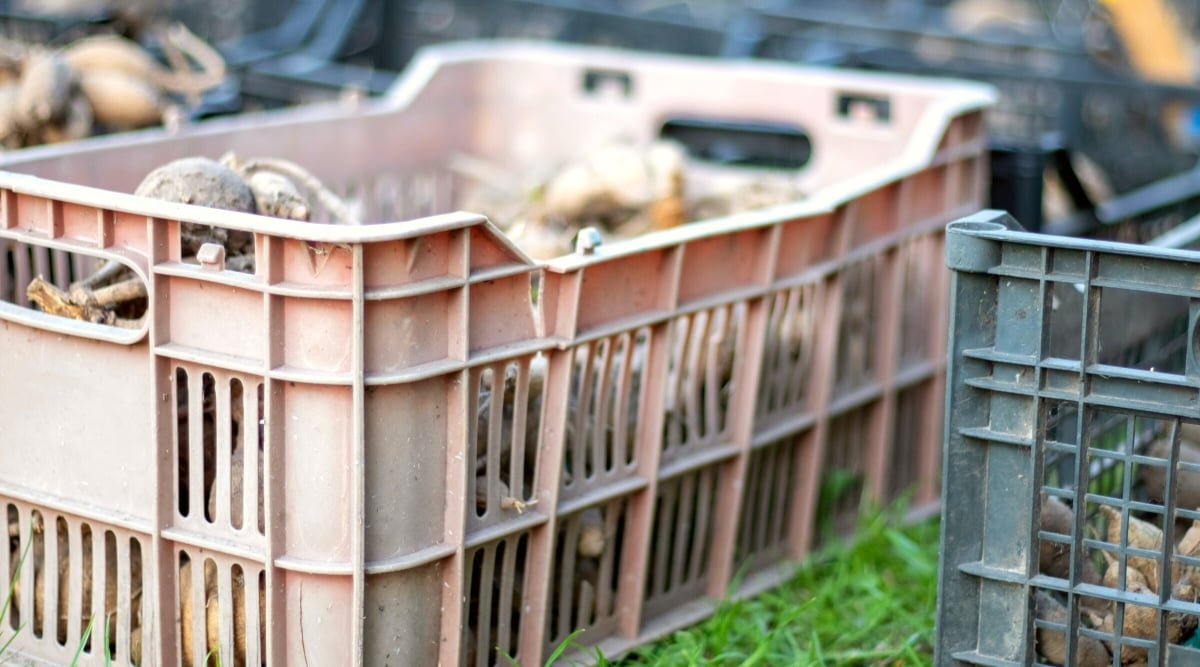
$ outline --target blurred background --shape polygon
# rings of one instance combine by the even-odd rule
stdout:
[[[1200,177],[1191,176],[1200,144],[1200,90],[1197,86],[1199,0],[829,0],[733,2],[722,0],[6,0],[0,4],[3,35],[18,41],[60,46],[94,33],[122,33],[157,54],[156,27],[179,20],[222,53],[229,76],[188,111],[194,119],[335,98],[349,92],[381,95],[420,47],[447,41],[486,38],[527,38],[726,58],[754,58],[980,80],[996,85],[1002,97],[988,120],[992,147],[992,204],[1010,211],[1030,229],[1143,242],[1200,212]]]

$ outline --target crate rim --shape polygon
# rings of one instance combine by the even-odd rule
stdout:
[[[64,144],[31,148],[0,155],[0,186],[17,193],[106,208],[137,216],[183,220],[232,229],[327,243],[363,243],[414,238],[443,231],[481,226],[512,254],[511,261],[560,272],[572,270],[599,259],[672,247],[710,234],[740,231],[772,224],[782,216],[795,217],[827,213],[877,187],[898,180],[930,165],[938,149],[936,139],[947,131],[952,117],[989,108],[999,97],[994,86],[976,82],[757,60],[675,55],[616,48],[556,44],[531,40],[471,40],[423,47],[384,97],[355,103],[350,112],[364,117],[389,114],[405,109],[440,69],[460,63],[539,57],[599,68],[632,65],[707,67],[725,70],[742,70],[755,77],[804,76],[836,82],[840,88],[852,90],[857,86],[901,87],[910,92],[937,94],[923,118],[907,139],[905,151],[878,168],[867,169],[843,181],[828,185],[806,199],[744,213],[698,221],[631,239],[606,240],[594,257],[573,253],[542,261],[531,259],[492,222],[481,215],[462,210],[413,219],[348,226],[294,221],[156,200],[19,173],[24,162],[58,158],[84,159],[117,143],[150,146],[167,139],[198,139],[232,131],[280,125],[294,126],[347,117],[346,103],[325,102],[209,120],[175,129],[161,128],[102,136]]]
[[[1151,259],[1175,259],[1200,263],[1200,251],[1159,245],[1142,244],[1044,234],[1025,231],[1013,217],[1005,211],[996,209],[984,209],[976,213],[946,224],[947,245],[966,239],[982,239],[1018,243],[1047,248],[1109,253]]]

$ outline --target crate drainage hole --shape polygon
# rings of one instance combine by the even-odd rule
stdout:
[[[5,584],[13,587],[8,613],[10,630],[28,627],[33,638],[44,640],[50,635],[58,646],[73,649],[78,646],[84,654],[92,654],[96,637],[108,637],[107,655],[120,658],[118,637],[126,633],[130,663],[139,664],[141,659],[141,607],[143,583],[142,544],[135,538],[129,538],[127,551],[119,548],[119,538],[111,531],[103,531],[103,560],[96,560],[96,537],[91,525],[84,522],[74,524],[62,515],[53,519],[53,528],[47,532],[45,513],[35,508],[28,513],[28,523],[21,521],[19,508],[9,503],[6,513],[9,533],[8,578]],[[70,622],[73,610],[82,621],[72,634]],[[28,598],[32,598],[33,617],[25,616]],[[77,576],[80,583],[79,593],[72,593],[72,582]],[[82,634],[90,621],[94,629],[85,640]],[[73,545],[72,534],[77,529],[79,536],[78,547]],[[119,608],[121,597],[129,599],[128,608]],[[32,580],[32,593],[21,589]],[[127,618],[127,628],[120,625],[121,618]],[[77,608],[72,610],[72,597],[76,600]],[[126,595],[120,595],[122,586],[126,587]]]
[[[194,664],[197,657],[232,653],[233,665],[247,665],[249,656],[247,640],[249,634],[245,568],[237,564],[230,565],[229,580],[231,587],[227,596],[221,592],[222,582],[216,562],[211,558],[193,558],[181,550],[178,568],[180,633],[179,640],[183,664],[188,667]],[[256,642],[259,656],[263,656],[265,619],[265,579],[256,576],[258,584],[258,638]],[[229,611],[232,627],[222,628],[221,599],[230,599],[232,607]],[[203,572],[192,571],[195,561],[202,561]]]
[[[467,627],[463,635],[463,665],[487,665],[502,664],[501,655],[513,655],[519,643],[528,547],[528,533],[519,533],[479,547],[468,557],[470,564],[467,587],[471,594],[467,602]]]
[[[175,372],[177,439],[177,475],[175,486],[179,516],[189,518],[197,502],[203,510],[203,520],[210,524],[227,521],[234,530],[241,531],[252,525],[261,534],[265,534],[264,515],[264,451],[264,391],[262,382],[253,381],[253,399],[248,396],[247,387],[251,381],[238,378],[219,378],[208,372],[191,375],[180,366]],[[253,506],[246,495],[252,483],[256,498]],[[247,510],[254,514],[247,518]]]
[[[521,514],[535,505],[535,474],[541,434],[546,363],[545,356],[535,356],[482,368],[473,382],[476,391],[475,418],[469,422],[473,431],[471,435],[475,473],[467,482],[474,487],[475,519]]]
[[[575,349],[569,398],[569,413],[565,442],[563,480],[564,488],[574,488],[589,481],[630,469],[636,465],[636,439],[643,374],[650,332],[646,329],[638,329],[580,345]]]

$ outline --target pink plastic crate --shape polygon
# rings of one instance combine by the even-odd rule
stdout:
[[[983,204],[986,166],[982,114],[992,94],[978,85],[759,63],[702,60],[547,45],[490,42],[425,50],[382,102],[310,107],[214,121],[171,134],[156,130],[10,154],[0,160],[0,504],[10,527],[10,550],[0,550],[0,575],[30,539],[34,549],[2,632],[24,625],[13,646],[22,655],[55,662],[70,660],[89,617],[111,613],[116,664],[202,664],[210,622],[222,664],[493,664],[508,654],[531,666],[580,627],[579,642],[614,654],[704,617],[728,591],[735,570],[749,568],[732,594],[747,595],[777,583],[817,540],[818,488],[833,468],[853,472],[857,489],[885,499],[912,488],[921,502],[937,501],[947,299],[941,228]],[[461,185],[444,166],[449,155],[463,150],[513,169],[619,133],[647,141],[665,119],[680,114],[799,125],[812,137],[813,159],[799,175],[810,197],[792,204],[697,223],[543,262],[532,261],[483,216],[453,210]],[[188,155],[218,156],[228,151],[293,159],[359,201],[369,226],[340,226],[291,222],[143,199],[127,194],[155,166]],[[51,316],[28,307],[24,286],[37,274],[63,286],[89,272],[94,258],[119,260],[147,282],[150,303],[145,325],[130,330]],[[181,221],[253,232],[257,267],[252,275],[180,260]],[[819,511],[844,528],[858,510],[856,493]],[[181,659],[184,609],[193,609],[191,652]],[[180,592],[182,561],[189,562],[190,604]],[[100,640],[92,641],[83,662],[102,664]]]

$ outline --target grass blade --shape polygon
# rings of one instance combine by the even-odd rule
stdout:
[[[8,639],[3,645],[0,645],[0,656],[4,655],[18,636],[19,636],[20,632],[25,626],[25,624],[21,624]]]
[[[33,542],[32,536],[33,532],[33,523],[31,519],[30,528],[29,539],[26,540],[26,544],[18,561],[10,582],[6,596],[2,605],[0,605],[0,619],[6,618],[12,601],[16,585]]]
[[[574,639],[585,631],[581,628],[574,631],[567,636],[555,649],[547,659],[545,663],[545,667],[551,667],[570,647],[574,646]]]
[[[83,653],[84,649],[93,630],[95,619],[95,615],[92,615],[87,625],[79,642],[74,655],[70,664],[75,667]]]
[[[0,608],[0,620],[6,619],[13,599],[17,583],[33,542],[32,538],[34,526],[32,519],[30,525],[29,539],[26,540],[26,544],[12,574],[6,596]],[[5,654],[19,635],[27,623],[21,623],[3,645],[0,645],[0,657]]]

